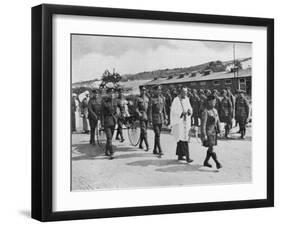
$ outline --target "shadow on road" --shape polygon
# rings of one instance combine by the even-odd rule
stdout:
[[[149,165],[154,166],[160,166],[175,165],[184,164],[176,160],[172,159],[173,160],[165,159],[152,159],[150,160],[143,160],[127,163],[127,165],[134,166],[144,166],[142,167],[151,166]]]
[[[185,162],[184,161],[180,162],[176,160],[162,159],[164,160],[158,159],[155,160],[143,160],[127,163],[127,165],[134,166],[140,166],[144,167],[151,166],[155,166],[159,167],[166,166],[170,166],[168,167],[155,169],[155,171],[162,172],[177,172],[190,171],[209,172],[213,173],[219,171],[215,169],[206,168],[199,164],[188,164]]]
[[[96,158],[96,157],[104,155],[104,154],[103,150],[96,145],[94,146],[88,143],[81,143],[83,144],[78,144],[72,145],[72,154],[75,153],[80,154],[77,156],[72,156],[72,160],[83,160]]]
[[[72,160],[82,160],[97,159],[101,160],[102,159],[108,159],[108,158],[105,154],[104,150],[97,145],[94,146],[88,143],[84,143],[72,145],[72,154],[77,154],[76,156],[72,156]],[[116,159],[120,159],[138,157],[146,157],[148,154],[145,152],[134,147],[122,147],[118,146],[118,149],[114,144],[113,147],[114,152],[115,150],[114,157]],[[132,152],[134,153],[123,154],[119,154],[119,152],[125,153],[126,152]]]
[[[175,172],[173,173],[177,172],[190,171],[201,171],[200,168],[202,168],[202,165],[197,164],[191,165],[192,164],[188,164],[184,163],[186,164],[182,164],[175,166],[171,166],[166,168],[162,168],[156,169],[156,171],[161,172]]]

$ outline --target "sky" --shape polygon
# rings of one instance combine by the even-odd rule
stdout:
[[[211,61],[218,60],[224,61],[233,59],[233,43],[227,42],[188,40],[155,39],[147,38],[118,37],[108,36],[78,35],[72,35],[72,81],[75,82],[95,79],[100,78],[104,71],[107,69],[112,72],[113,68],[120,74],[132,74],[145,71],[149,71],[168,68],[187,67],[204,63]],[[236,58],[252,57],[252,44],[248,43],[235,43],[235,48]]]

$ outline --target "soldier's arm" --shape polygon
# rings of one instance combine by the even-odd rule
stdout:
[[[207,116],[207,112],[205,109],[202,114],[201,127],[202,138],[205,139],[206,135],[206,128]]]
[[[217,133],[218,133],[222,132],[220,130],[220,121],[219,116],[217,111],[216,110],[217,118],[217,124],[216,122]]]
[[[152,120],[152,101],[150,98],[148,106],[148,120],[151,124]]]
[[[228,100],[230,112],[233,117],[233,106],[231,101],[230,98]]]
[[[135,105],[135,110],[139,117],[141,116],[141,114],[139,110],[139,104],[138,103],[139,99],[138,98],[135,100],[134,107]]]
[[[250,114],[250,107],[249,103],[247,99],[245,99],[245,104],[247,115],[247,120],[249,120]]]
[[[91,101],[89,101],[88,106],[89,115],[90,115],[95,119],[97,119],[97,115],[96,114],[93,110],[93,105]]]
[[[168,119],[166,111],[166,109],[165,98],[164,100],[163,104],[164,102],[163,106],[163,110],[164,120],[167,120]]]

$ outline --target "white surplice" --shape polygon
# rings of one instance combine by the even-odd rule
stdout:
[[[188,97],[183,98],[177,97],[175,97],[173,101],[171,106],[170,119],[170,124],[172,129],[171,133],[177,141],[188,141],[190,128],[191,128],[191,122],[192,108]],[[181,117],[182,112],[186,112],[189,110],[191,114],[190,115],[186,115],[186,117]]]

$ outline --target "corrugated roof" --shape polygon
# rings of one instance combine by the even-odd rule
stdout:
[[[178,78],[178,76],[175,76],[175,77],[171,79],[165,78],[159,78],[156,80],[152,80],[144,84],[145,85],[156,85],[182,83],[191,82],[204,81],[213,80],[226,79],[233,78],[234,76],[233,72],[215,72],[217,73],[212,73],[208,75],[205,75],[199,74],[193,77],[189,75],[182,78]],[[241,70],[238,73],[238,77],[250,77],[252,72],[251,73],[251,68],[247,68],[249,69]]]

